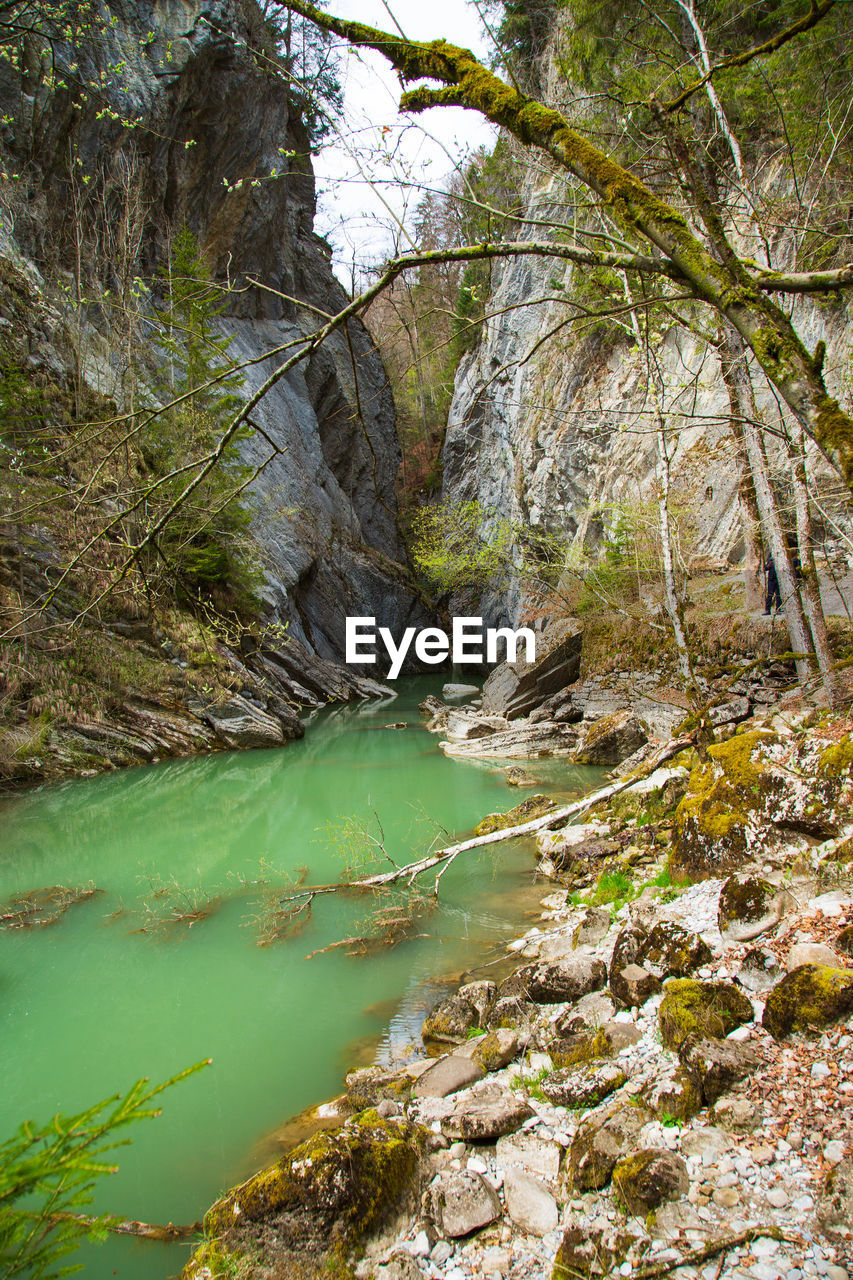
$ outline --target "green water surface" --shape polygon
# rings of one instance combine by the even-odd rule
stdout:
[[[496,955],[545,889],[532,886],[533,844],[521,840],[465,854],[444,876],[439,908],[417,922],[418,935],[389,950],[354,959],[338,948],[306,960],[307,954],[363,931],[374,902],[334,895],[317,901],[301,931],[282,942],[259,947],[270,901],[300,866],[312,884],[340,878],[354,818],[384,840],[389,856],[399,863],[469,831],[485,812],[512,807],[527,794],[506,788],[502,766],[446,759],[421,723],[416,704],[441,681],[399,681],[400,696],[389,702],[321,713],[311,720],[304,740],[278,750],[217,754],[68,783],[0,801],[0,899],[47,886],[96,886],[101,892],[48,927],[0,930],[0,993],[2,997],[0,1138],[26,1119],[75,1112],[147,1075],[155,1083],[206,1057],[213,1065],[165,1095],[163,1116],[132,1129],[132,1145],[119,1152],[120,1172],[102,1182],[95,1203],[99,1209],[154,1222],[197,1220],[220,1192],[246,1175],[274,1150],[268,1137],[286,1118],[340,1090],[344,1072],[355,1064],[403,1054],[444,977]],[[186,1249],[114,1240],[82,1254],[90,1280],[174,1275],[186,1257]],[[601,771],[552,762],[529,762],[528,767],[557,799],[595,786]],[[409,723],[404,731],[380,727],[390,721]]]

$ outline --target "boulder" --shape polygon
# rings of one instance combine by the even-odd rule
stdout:
[[[526,1172],[551,1182],[555,1182],[559,1174],[560,1160],[562,1148],[556,1143],[529,1131],[522,1130],[513,1134],[504,1136],[498,1139],[496,1145],[496,1168],[503,1171],[512,1166],[516,1166]]]
[[[747,1098],[735,1097],[723,1097],[715,1104],[711,1117],[713,1123],[728,1131],[752,1132],[758,1127],[762,1119],[761,1107]]]
[[[614,974],[630,964],[636,964],[640,962],[642,949],[647,937],[646,931],[632,923],[623,926],[617,936],[611,958],[610,969],[610,977],[611,983]]]
[[[502,1091],[496,1094],[464,1097],[458,1102],[454,1112],[442,1121],[442,1130],[446,1136],[468,1142],[491,1142],[505,1134],[514,1132],[534,1114],[527,1102],[512,1094]]]
[[[527,1033],[540,1012],[538,1006],[531,1001],[515,996],[499,996],[489,1010],[487,1024],[488,1030],[511,1029]]]
[[[616,1104],[603,1112],[594,1113],[580,1124],[571,1145],[568,1166],[572,1186],[579,1191],[597,1190],[606,1185],[616,1164],[635,1144],[642,1127],[654,1117],[644,1105]]]
[[[478,695],[480,691],[478,686],[462,683],[446,683],[442,689],[442,695],[444,698],[471,697]]]
[[[679,1156],[665,1149],[647,1148],[622,1158],[613,1169],[612,1179],[614,1190],[630,1214],[643,1217],[667,1201],[682,1198],[689,1189],[689,1178],[686,1164]]]
[[[591,765],[617,765],[630,756],[646,743],[649,735],[644,726],[630,710],[620,710],[593,722],[582,734],[574,756],[576,763]]]
[[[642,1040],[642,1030],[632,1023],[620,1022],[613,1020],[608,1020],[601,1025],[600,1032],[609,1048],[611,1054],[618,1054],[622,1049],[630,1047]]]
[[[835,1228],[848,1230],[853,1219],[853,1160],[849,1157],[844,1159],[828,1172],[818,1207],[818,1219],[823,1229],[831,1231]]]
[[[780,968],[775,954],[768,949],[760,947],[752,947],[745,953],[741,967],[737,974],[738,982],[748,990],[756,993],[765,991],[775,983],[780,976]]]
[[[374,1280],[423,1280],[423,1274],[411,1253],[403,1249],[398,1249],[385,1261],[375,1268]]]
[[[591,907],[585,913],[583,918],[572,935],[572,941],[576,947],[584,945],[594,945],[603,939],[610,930],[612,923],[611,913],[608,909]]]
[[[566,1228],[555,1258],[551,1280],[593,1280],[619,1274],[619,1270],[632,1246],[636,1245],[636,1236],[613,1227],[591,1227],[584,1224]]]
[[[274,1216],[282,1235],[299,1241],[298,1250],[314,1258],[331,1244],[344,1249],[366,1237],[413,1203],[418,1191],[422,1152],[419,1130],[403,1120],[382,1120],[374,1110],[367,1110],[336,1129],[319,1131],[269,1168],[259,1172],[218,1200],[205,1215],[204,1226],[207,1237],[228,1237],[238,1217],[241,1223],[261,1222]]]
[[[235,695],[223,704],[210,703],[203,711],[200,716],[213,730],[217,737],[228,746],[234,748],[263,748],[281,745],[285,740],[281,722],[258,708],[241,695]]]
[[[519,1050],[519,1036],[515,1030],[508,1028],[496,1028],[477,1040],[472,1055],[473,1061],[480,1064],[487,1073],[503,1069],[515,1058]]]
[[[718,912],[718,925],[723,938],[738,942],[750,941],[776,924],[783,914],[784,900],[773,885],[759,877],[749,876],[730,876],[721,889]]]
[[[507,785],[518,787],[525,787],[538,785],[537,780],[523,768],[519,766],[513,766],[507,769],[505,776]]]
[[[537,850],[541,856],[548,857],[555,861],[575,847],[602,836],[609,835],[610,827],[606,824],[597,822],[583,824],[569,825],[557,830],[544,830],[537,833],[536,838]]]
[[[486,815],[475,827],[475,833],[478,837],[499,830],[503,830],[545,815],[556,805],[545,795],[538,794],[529,797],[506,813],[495,813]]]
[[[674,922],[661,921],[654,925],[641,947],[637,962],[661,980],[668,977],[686,977],[696,969],[708,964],[712,958],[712,950],[697,933],[686,930]]]
[[[377,1066],[371,1066],[349,1073],[345,1079],[345,1084],[348,1101],[357,1112],[376,1106],[385,1099],[395,1102],[407,1101],[410,1092],[411,1080]]]
[[[804,965],[817,965],[837,969],[842,968],[842,963],[838,955],[830,948],[824,944],[812,942],[801,942],[793,945],[789,949],[786,968],[789,973]]]
[[[643,1101],[655,1114],[659,1119],[673,1118],[682,1121],[687,1121],[699,1112],[703,1104],[702,1083],[692,1071],[679,1064],[665,1069],[655,1076],[643,1089],[641,1095]]]
[[[481,1024],[481,1014],[473,1003],[458,992],[439,1001],[430,1012],[422,1026],[422,1037],[425,1042],[432,1041],[458,1043],[467,1040],[469,1031]]]
[[[577,740],[577,734],[569,725],[552,722],[531,723],[525,722],[512,725],[509,729],[496,731],[488,735],[465,741],[447,740],[440,741],[439,745],[445,755],[455,758],[496,759],[525,758],[530,759],[555,756],[568,756],[573,753]]]
[[[444,1098],[483,1079],[486,1073],[482,1065],[470,1058],[450,1055],[438,1060],[419,1076],[412,1089],[412,1097],[417,1098]]]
[[[819,1029],[848,1017],[853,1009],[853,969],[838,969],[820,965],[807,964],[797,968],[783,978],[768,994],[762,1021],[767,1030],[778,1039],[795,1032]]]
[[[506,722],[499,719],[494,721],[472,712],[467,712],[460,709],[450,709],[444,721],[443,730],[451,741],[456,742],[470,741],[490,736],[495,733],[497,728],[506,728]]]
[[[551,1103],[573,1109],[584,1109],[596,1106],[625,1083],[626,1075],[615,1063],[606,1061],[602,1063],[594,1062],[575,1068],[555,1070],[540,1083],[541,1090]]]
[[[483,713],[504,715],[511,721],[527,714],[551,696],[574,682],[580,670],[582,633],[573,622],[558,622],[548,627],[537,642],[537,658],[532,662],[501,663],[488,677],[483,687]]]
[[[611,1057],[613,1052],[610,1040],[604,1028],[594,1030],[590,1028],[582,1032],[553,1037],[547,1041],[546,1048],[555,1066],[561,1069],[576,1066],[599,1059]]]
[[[511,1165],[506,1171],[504,1181],[504,1194],[509,1217],[523,1232],[543,1237],[558,1226],[559,1214],[555,1198],[543,1182]]]
[[[514,996],[544,1004],[576,1001],[588,993],[604,988],[607,980],[607,970],[603,961],[596,957],[583,956],[575,958],[555,961],[540,965],[523,966],[503,982],[498,992],[499,997]]]
[[[500,1201],[496,1192],[479,1173],[470,1171],[458,1172],[442,1172],[428,1193],[430,1212],[433,1220],[446,1237],[457,1238],[466,1236],[497,1220],[501,1215]]]
[[[712,1106],[739,1081],[753,1074],[761,1060],[756,1050],[745,1044],[726,1040],[705,1038],[694,1033],[681,1045],[680,1054],[685,1065],[700,1082],[705,1105]]]
[[[754,1020],[754,1010],[748,997],[731,983],[720,981],[701,982],[691,979],[671,979],[664,986],[664,997],[658,1013],[661,1036],[665,1047],[677,1052],[693,1032],[706,1037],[719,1038],[726,1036],[736,1028]]]
[[[630,964],[610,975],[610,990],[615,1004],[622,1008],[640,1008],[649,999],[660,991],[661,984],[658,978],[646,969],[635,964]]]

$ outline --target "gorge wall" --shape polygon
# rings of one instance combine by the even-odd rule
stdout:
[[[576,323],[568,323],[570,301],[593,308],[598,298],[591,270],[546,258],[495,259],[480,342],[464,357],[458,369],[443,454],[443,500],[453,503],[478,502],[485,513],[485,525],[504,519],[567,536],[576,547],[595,554],[616,519],[616,506],[643,503],[653,496],[658,468],[647,355],[636,347],[626,309],[615,323],[587,320],[575,309]],[[671,462],[674,501],[692,508],[686,545],[695,564],[735,565],[744,555],[738,504],[738,466],[728,419],[729,404],[716,353],[697,333],[674,324],[664,330],[654,354],[662,381],[661,401],[674,446]],[[558,223],[565,238],[577,241],[577,227],[595,229],[586,191],[572,191],[565,173],[550,171],[546,156],[523,152],[518,174],[524,212],[513,239],[548,239]],[[802,297],[784,303],[809,350],[821,340],[828,345],[824,370],[829,391],[849,403],[851,383],[851,307],[837,294],[818,303]],[[562,32],[555,30],[540,70],[545,101],[560,106],[573,96],[558,67]],[[488,597],[483,606],[492,621],[518,620],[520,590],[513,584]],[[755,379],[758,404],[771,428],[779,423],[778,403],[760,372]],[[784,197],[786,180],[776,164],[762,165],[763,196]],[[793,233],[783,227],[773,239],[774,266],[790,262]],[[753,256],[756,246],[731,232],[739,251]],[[814,457],[815,469],[829,480],[824,460]],[[701,322],[713,330],[714,316],[708,311]]]
[[[260,385],[278,361],[260,359],[266,351],[293,345],[347,302],[332,274],[329,248],[313,232],[315,197],[308,136],[275,60],[275,49],[254,0],[110,0],[94,33],[52,42],[58,73],[53,80],[45,45],[26,42],[22,67],[0,60],[0,104],[6,169],[12,174],[3,211],[2,254],[11,271],[25,275],[41,310],[30,328],[27,361],[34,373],[47,366],[59,377],[70,356],[59,335],[61,321],[46,276],[51,247],[95,192],[104,223],[121,220],[128,182],[145,213],[137,269],[143,278],[152,279],[168,259],[169,237],[185,224],[200,238],[217,280],[233,287],[218,323],[233,338],[228,355],[239,361],[259,361],[248,368],[244,396]],[[395,479],[400,458],[391,395],[379,356],[360,323],[350,323],[275,387],[253,413],[254,435],[242,445],[247,462],[268,464],[252,486],[253,531],[262,549],[265,579],[261,597],[273,617],[288,624],[290,639],[322,659],[343,659],[345,615],[370,614],[396,631],[425,615],[408,579],[396,523]],[[87,318],[83,358],[86,380],[99,394],[118,399],[114,338],[95,307]]]

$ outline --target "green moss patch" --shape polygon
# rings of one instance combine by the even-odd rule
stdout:
[[[516,807],[505,813],[494,813],[485,816],[475,828],[474,834],[480,836],[511,827],[544,815],[556,806],[554,802],[544,795],[538,794],[528,798]]]
[[[767,998],[762,1023],[777,1040],[793,1033],[820,1029],[847,1017],[853,1010],[853,969],[836,969],[819,965],[803,965],[789,973],[772,989]]]
[[[677,1052],[691,1034],[698,1033],[703,1037],[723,1038],[738,1027],[753,1020],[754,1012],[750,1000],[734,985],[721,981],[702,982],[690,979],[675,979],[665,983],[664,998],[659,1011],[659,1024],[664,1046]]]

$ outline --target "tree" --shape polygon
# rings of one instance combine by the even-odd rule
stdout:
[[[201,1062],[153,1088],[146,1088],[147,1080],[138,1080],[125,1095],[116,1095],[72,1116],[57,1116],[43,1126],[31,1121],[21,1125],[16,1135],[0,1145],[0,1271],[5,1279],[24,1274],[35,1280],[49,1280],[79,1270],[80,1266],[64,1265],[64,1261],[86,1239],[103,1240],[110,1230],[131,1226],[142,1228],[147,1224],[122,1224],[107,1215],[93,1218],[79,1211],[90,1203],[98,1180],[117,1170],[110,1153],[129,1141],[121,1134],[130,1124],[160,1115],[160,1108],[150,1106],[166,1089],[194,1074],[208,1063]],[[154,1235],[161,1230],[164,1238],[177,1238],[182,1229],[150,1228],[132,1233]]]
[[[216,441],[223,426],[243,403],[238,393],[245,380],[239,372],[230,372],[227,352],[231,339],[216,332],[215,319],[222,309],[222,292],[214,283],[195,234],[184,225],[174,238],[169,262],[161,271],[165,299],[154,312],[159,327],[153,338],[164,356],[155,385],[167,407],[152,417],[140,443],[151,472],[167,481],[159,488],[154,510],[170,502],[183,484],[183,471],[194,467]],[[179,587],[192,595],[224,587],[243,600],[250,596],[254,578],[250,546],[244,540],[252,514],[240,495],[253,470],[240,461],[239,441],[251,432],[246,426],[227,443],[216,469],[197,490],[192,503],[182,505],[164,529],[157,545],[176,575]]]
[[[656,195],[639,177],[574,129],[562,112],[526,96],[487,69],[471,52],[440,40],[422,44],[358,23],[336,18],[301,0],[286,0],[289,8],[359,47],[374,48],[392,64],[404,82],[437,81],[443,88],[421,85],[402,94],[400,109],[416,113],[435,107],[454,105],[474,110],[507,130],[526,146],[540,150],[585,186],[639,244],[651,247],[652,259],[645,268],[678,280],[694,299],[714,309],[743,339],[767,377],[804,428],[853,487],[853,419],[828,395],[822,374],[822,352],[809,352],[785,312],[769,295],[824,291],[853,286],[853,263],[829,272],[792,273],[764,270],[737,256],[712,209],[698,210],[707,232],[704,240],[679,210]],[[743,65],[816,25],[834,10],[834,0],[822,0],[760,45],[728,58],[719,66]],[[682,105],[713,75],[695,77],[675,102],[651,105],[664,117]]]

